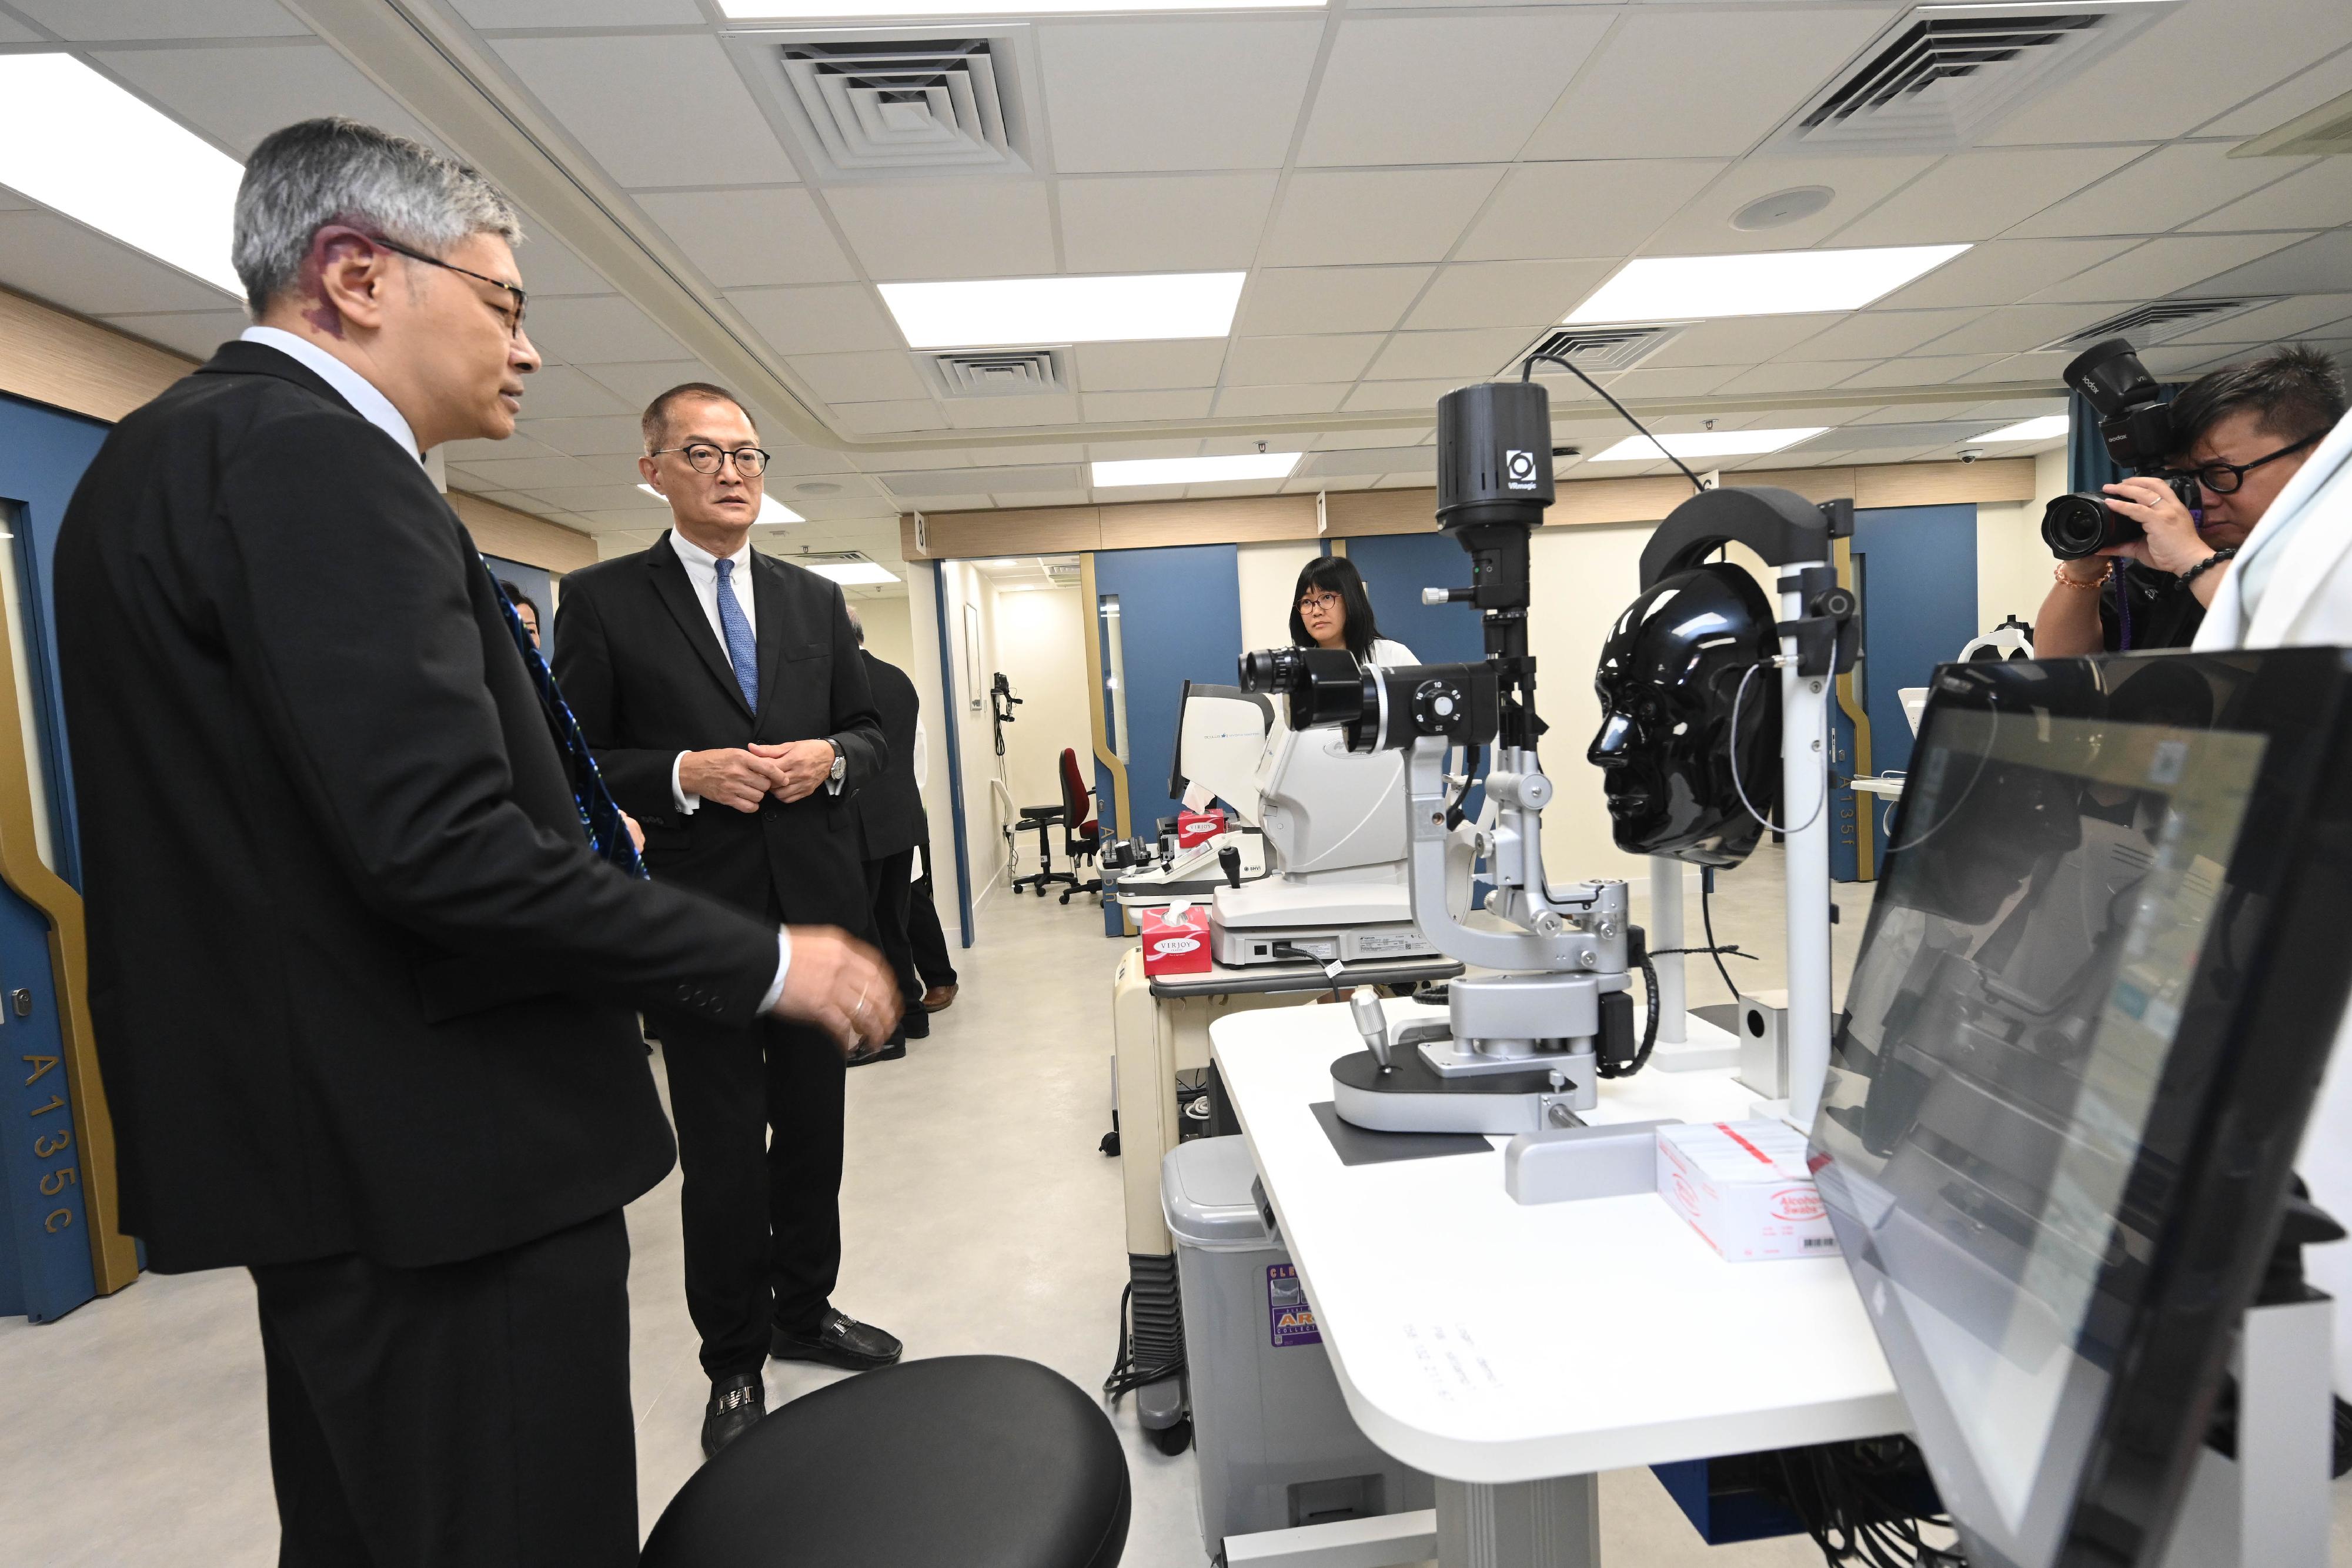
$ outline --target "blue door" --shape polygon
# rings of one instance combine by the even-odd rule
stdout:
[[[1409,647],[1421,664],[1473,663],[1486,656],[1479,613],[1467,604],[1424,605],[1420,599],[1424,587],[1454,588],[1470,584],[1470,556],[1448,535],[1431,533],[1352,538],[1346,542],[1346,554],[1362,575],[1381,633]]]

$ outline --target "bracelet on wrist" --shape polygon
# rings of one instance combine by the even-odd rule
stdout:
[[[2235,547],[2217,550],[2178,576],[2178,581],[2183,588],[2190,585],[2200,577],[2214,568],[2233,559],[2238,552]]]
[[[2063,562],[2056,566],[2053,571],[2054,580],[2060,585],[2080,591],[2094,591],[2103,589],[2115,571],[2113,558],[2109,558],[2107,568],[2100,576],[2086,581],[2069,575],[2066,563]]]

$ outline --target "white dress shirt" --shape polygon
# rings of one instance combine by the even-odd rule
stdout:
[[[732,662],[719,610],[717,557],[691,542],[675,528],[670,532],[670,543],[682,565],[723,655]],[[756,644],[758,630],[756,594],[752,588],[751,552],[747,535],[744,543],[728,559],[735,564],[730,584]],[[693,814],[702,802],[698,796],[685,789],[680,782],[679,770],[687,752],[681,751],[673,760],[671,782],[674,804],[682,814]],[[843,781],[830,779],[824,787],[828,794],[839,795]]]
[[[250,326],[240,334],[240,340],[257,343],[282,352],[319,376],[366,420],[394,438],[409,454],[422,462],[422,455],[412,428],[392,402],[354,369],[315,345],[289,331],[263,326]],[[771,1010],[782,993],[790,965],[791,950],[789,934],[779,928],[779,967],[760,1005],[761,1013]],[[698,552],[704,560],[703,573],[715,584],[715,566],[707,553]],[[716,593],[704,593],[707,607],[716,627]]]

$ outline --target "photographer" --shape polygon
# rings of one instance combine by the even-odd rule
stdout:
[[[2168,408],[2177,447],[2173,471],[2199,482],[2203,518],[2196,519],[2159,477],[2143,474],[2104,486],[2110,507],[2145,530],[2145,538],[2105,549],[2095,556],[2061,562],[2036,622],[2034,651],[2040,658],[2187,646],[2192,642],[2237,549],[2326,433],[2346,413],[2343,380],[2327,357],[2309,348],[2289,347],[2213,371],[2185,388]]]

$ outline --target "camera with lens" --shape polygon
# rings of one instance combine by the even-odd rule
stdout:
[[[2201,517],[2201,494],[2195,479],[2166,472],[2177,438],[2159,385],[2126,339],[2112,339],[2086,350],[2065,369],[2063,379],[2099,413],[2101,436],[2113,461],[2135,473],[2161,478],[2194,517]],[[2145,537],[2139,523],[2116,511],[2103,494],[2078,492],[2059,497],[2048,504],[2042,525],[2042,538],[2059,559],[2081,559]]]

